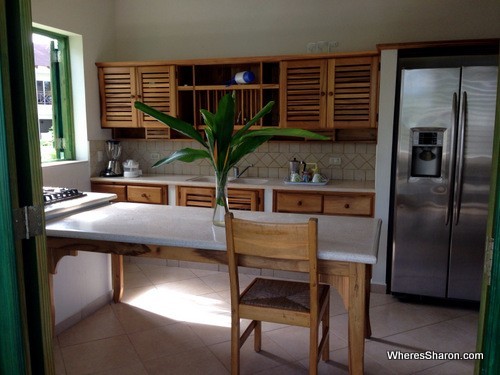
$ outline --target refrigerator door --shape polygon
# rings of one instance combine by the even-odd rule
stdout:
[[[497,67],[486,67],[464,67],[462,71],[462,81],[456,171],[455,196],[450,255],[448,297],[480,301],[480,296],[484,255],[491,167],[491,161],[496,102],[497,82]],[[460,147],[463,139],[463,147]]]
[[[405,293],[439,297],[446,297],[450,226],[450,195],[453,185],[449,175],[451,160],[456,119],[460,77],[460,68],[441,68],[437,69],[415,69],[402,71],[396,175],[394,199],[393,228],[393,258],[391,288],[392,292]],[[443,144],[440,177],[411,177],[412,157],[411,133],[413,128],[443,128]]]

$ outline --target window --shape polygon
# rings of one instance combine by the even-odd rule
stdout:
[[[42,162],[74,159],[74,143],[73,114],[71,92],[71,83],[68,36],[58,34],[39,29],[34,29],[33,36],[33,41],[35,61],[35,71],[38,117],[41,152]]]
[[[45,81],[37,80],[36,83],[37,100],[37,104],[44,105],[52,105],[51,81]]]

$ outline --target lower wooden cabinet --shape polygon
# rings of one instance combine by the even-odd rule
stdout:
[[[177,206],[183,206],[206,207],[213,207],[215,204],[215,189],[211,187],[181,186],[177,186]],[[228,194],[229,208],[233,209],[253,211],[264,211],[264,190],[260,189],[234,189],[228,188]]]
[[[112,193],[117,195],[117,199],[116,199],[111,202],[126,202],[127,200],[126,187],[127,189],[126,185],[98,183],[91,183],[91,191],[93,192],[104,193]]]
[[[273,193],[273,212],[303,213],[339,215],[374,217],[374,193],[348,193],[313,191],[302,192],[275,190]]]
[[[161,185],[143,185],[112,183],[100,183],[92,182],[91,186],[91,190],[95,192],[112,193],[116,194],[118,197],[114,202],[130,202],[143,203],[160,204],[164,205],[168,204],[168,187]]]

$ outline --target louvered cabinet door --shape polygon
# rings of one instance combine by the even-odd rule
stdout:
[[[358,128],[374,128],[378,125],[376,121],[377,105],[378,75],[378,56],[370,56],[368,57],[338,58],[329,60],[328,65],[328,111],[327,115],[329,128],[343,129]]]
[[[137,68],[138,96],[137,100],[142,102],[162,112],[175,116],[176,114],[175,75],[175,66],[146,66]],[[150,128],[165,128],[166,126],[149,116],[139,110],[139,126]]]
[[[99,83],[101,102],[101,123],[102,127],[116,128],[117,127],[137,127],[137,118],[135,109],[133,105],[137,95],[136,86],[136,72],[134,67],[103,67],[99,69]]]
[[[283,61],[281,65],[280,79],[281,93],[280,103],[281,107],[280,110],[281,126],[285,127],[317,129],[326,127],[326,90],[327,68],[327,60],[323,59],[315,60]]]

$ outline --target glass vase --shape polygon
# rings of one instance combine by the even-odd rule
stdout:
[[[224,217],[227,212],[229,212],[228,199],[228,191],[227,186],[228,178],[227,173],[221,173],[215,172],[215,204],[213,218],[213,225],[221,227],[224,227],[225,225]]]

